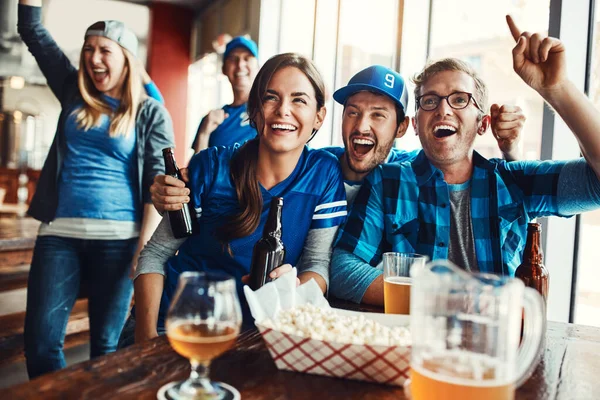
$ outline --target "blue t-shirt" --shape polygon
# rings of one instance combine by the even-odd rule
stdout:
[[[285,262],[296,266],[309,230],[339,226],[345,219],[347,213],[344,187],[339,162],[326,151],[305,148],[296,167],[290,176],[269,190],[262,188],[263,208],[260,223],[256,230],[248,236],[230,241],[233,257],[226,252],[213,233],[228,221],[229,217],[240,211],[235,188],[230,177],[230,162],[240,145],[225,147],[213,147],[199,153],[192,158],[188,167],[190,182],[191,202],[198,215],[198,233],[187,239],[179,249],[178,254],[170,259],[166,266],[166,277],[160,314],[165,315],[167,306],[174,293],[179,275],[185,271],[218,271],[227,273],[236,279],[246,327],[252,322],[242,289],[241,277],[249,273],[253,248],[262,234],[269,210],[272,197],[283,197],[284,201],[282,216],[282,239],[286,248]]]
[[[138,221],[141,215],[137,193],[136,163],[135,158],[136,136],[134,129],[127,135],[112,137],[109,134],[110,117],[106,115],[101,116],[99,125],[85,131],[78,127],[75,116],[72,112],[66,120],[64,129],[66,149],[58,184],[58,206],[55,218],[86,218],[125,221]],[[119,100],[103,95],[105,101],[114,109],[118,108]],[[74,110],[81,106],[80,103]]]
[[[219,146],[229,146],[235,144],[242,144],[251,139],[256,137],[257,133],[255,129],[251,127],[249,122],[246,103],[239,106],[226,105],[222,108],[228,116],[210,135],[208,147]],[[199,138],[198,131],[191,148],[194,148]],[[201,120],[200,127],[206,116]]]

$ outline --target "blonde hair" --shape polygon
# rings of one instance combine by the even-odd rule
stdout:
[[[80,57],[78,76],[78,85],[84,104],[74,111],[78,127],[86,131],[95,126],[99,126],[102,114],[110,115],[111,119],[109,130],[109,137],[128,136],[134,128],[136,116],[139,106],[146,97],[143,87],[137,60],[128,50],[122,48],[125,58],[125,68],[123,72],[125,76],[122,89],[122,94],[118,108],[114,110],[102,99],[101,92],[97,90],[85,69],[83,47]]]
[[[420,97],[422,87],[431,77],[440,72],[449,71],[456,71],[463,72],[470,76],[474,80],[475,90],[474,97],[477,103],[482,110],[487,110],[488,92],[486,85],[474,69],[467,63],[461,60],[454,58],[446,58],[427,64],[426,66],[421,72],[413,77],[412,80],[415,85],[414,93],[416,98]]]

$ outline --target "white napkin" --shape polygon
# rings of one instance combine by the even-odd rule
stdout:
[[[322,308],[330,308],[329,304],[323,295],[320,288],[313,278],[300,286],[296,286],[297,271],[294,267],[291,271],[283,275],[274,281],[266,284],[254,292],[249,286],[244,286],[245,295],[252,315],[257,323],[267,318],[273,318],[279,310],[286,310],[301,305],[309,303]]]

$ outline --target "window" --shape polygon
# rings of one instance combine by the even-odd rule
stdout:
[[[337,65],[335,89],[345,86],[353,75],[359,71],[371,65],[378,64],[390,67],[394,66],[394,60],[396,49],[396,33],[398,17],[398,0],[374,0],[367,3],[360,0],[341,0]],[[333,128],[332,144],[342,146],[341,123],[342,106],[335,103],[333,109]]]
[[[580,215],[577,278],[575,296],[575,309],[574,322],[580,324],[600,326],[600,285],[600,269],[598,264],[596,251],[598,243],[600,243],[600,210]],[[593,27],[592,59],[589,80],[589,96],[596,108],[600,110],[600,14],[598,8],[600,4],[596,3],[595,21]]]
[[[393,66],[397,44],[398,0],[374,0],[368,3],[360,0],[297,1],[293,0],[262,0],[261,15],[260,54],[269,57],[278,53],[292,51],[312,57],[323,77],[327,91],[326,105],[327,109],[326,119],[320,131],[310,144],[314,147],[321,147],[331,145],[342,145],[341,128],[341,107],[330,97],[336,89],[346,85],[350,78],[358,71],[374,64]]]
[[[186,159],[189,159],[194,154],[191,146],[196,136],[197,130],[202,119],[209,111],[220,108],[225,104],[230,104],[233,100],[233,93],[227,77],[221,73],[222,62],[216,53],[210,53],[194,63],[188,69],[188,89],[187,128]]]

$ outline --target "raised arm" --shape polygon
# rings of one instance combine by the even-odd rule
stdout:
[[[41,19],[41,12],[42,0],[19,0],[18,17],[18,24],[17,24],[19,35],[30,51],[47,80],[49,86],[59,101],[63,102],[64,99],[65,89],[70,86],[64,84],[69,80],[76,84],[77,75],[77,71],[46,29],[42,24]]]
[[[565,48],[562,42],[558,39],[528,32],[521,32],[511,17],[507,15],[507,22],[512,35],[516,42],[513,52],[513,67],[516,73],[531,87],[535,90],[552,106],[565,122],[577,139],[584,157],[597,176],[600,177],[600,114],[589,100],[567,77]]]

